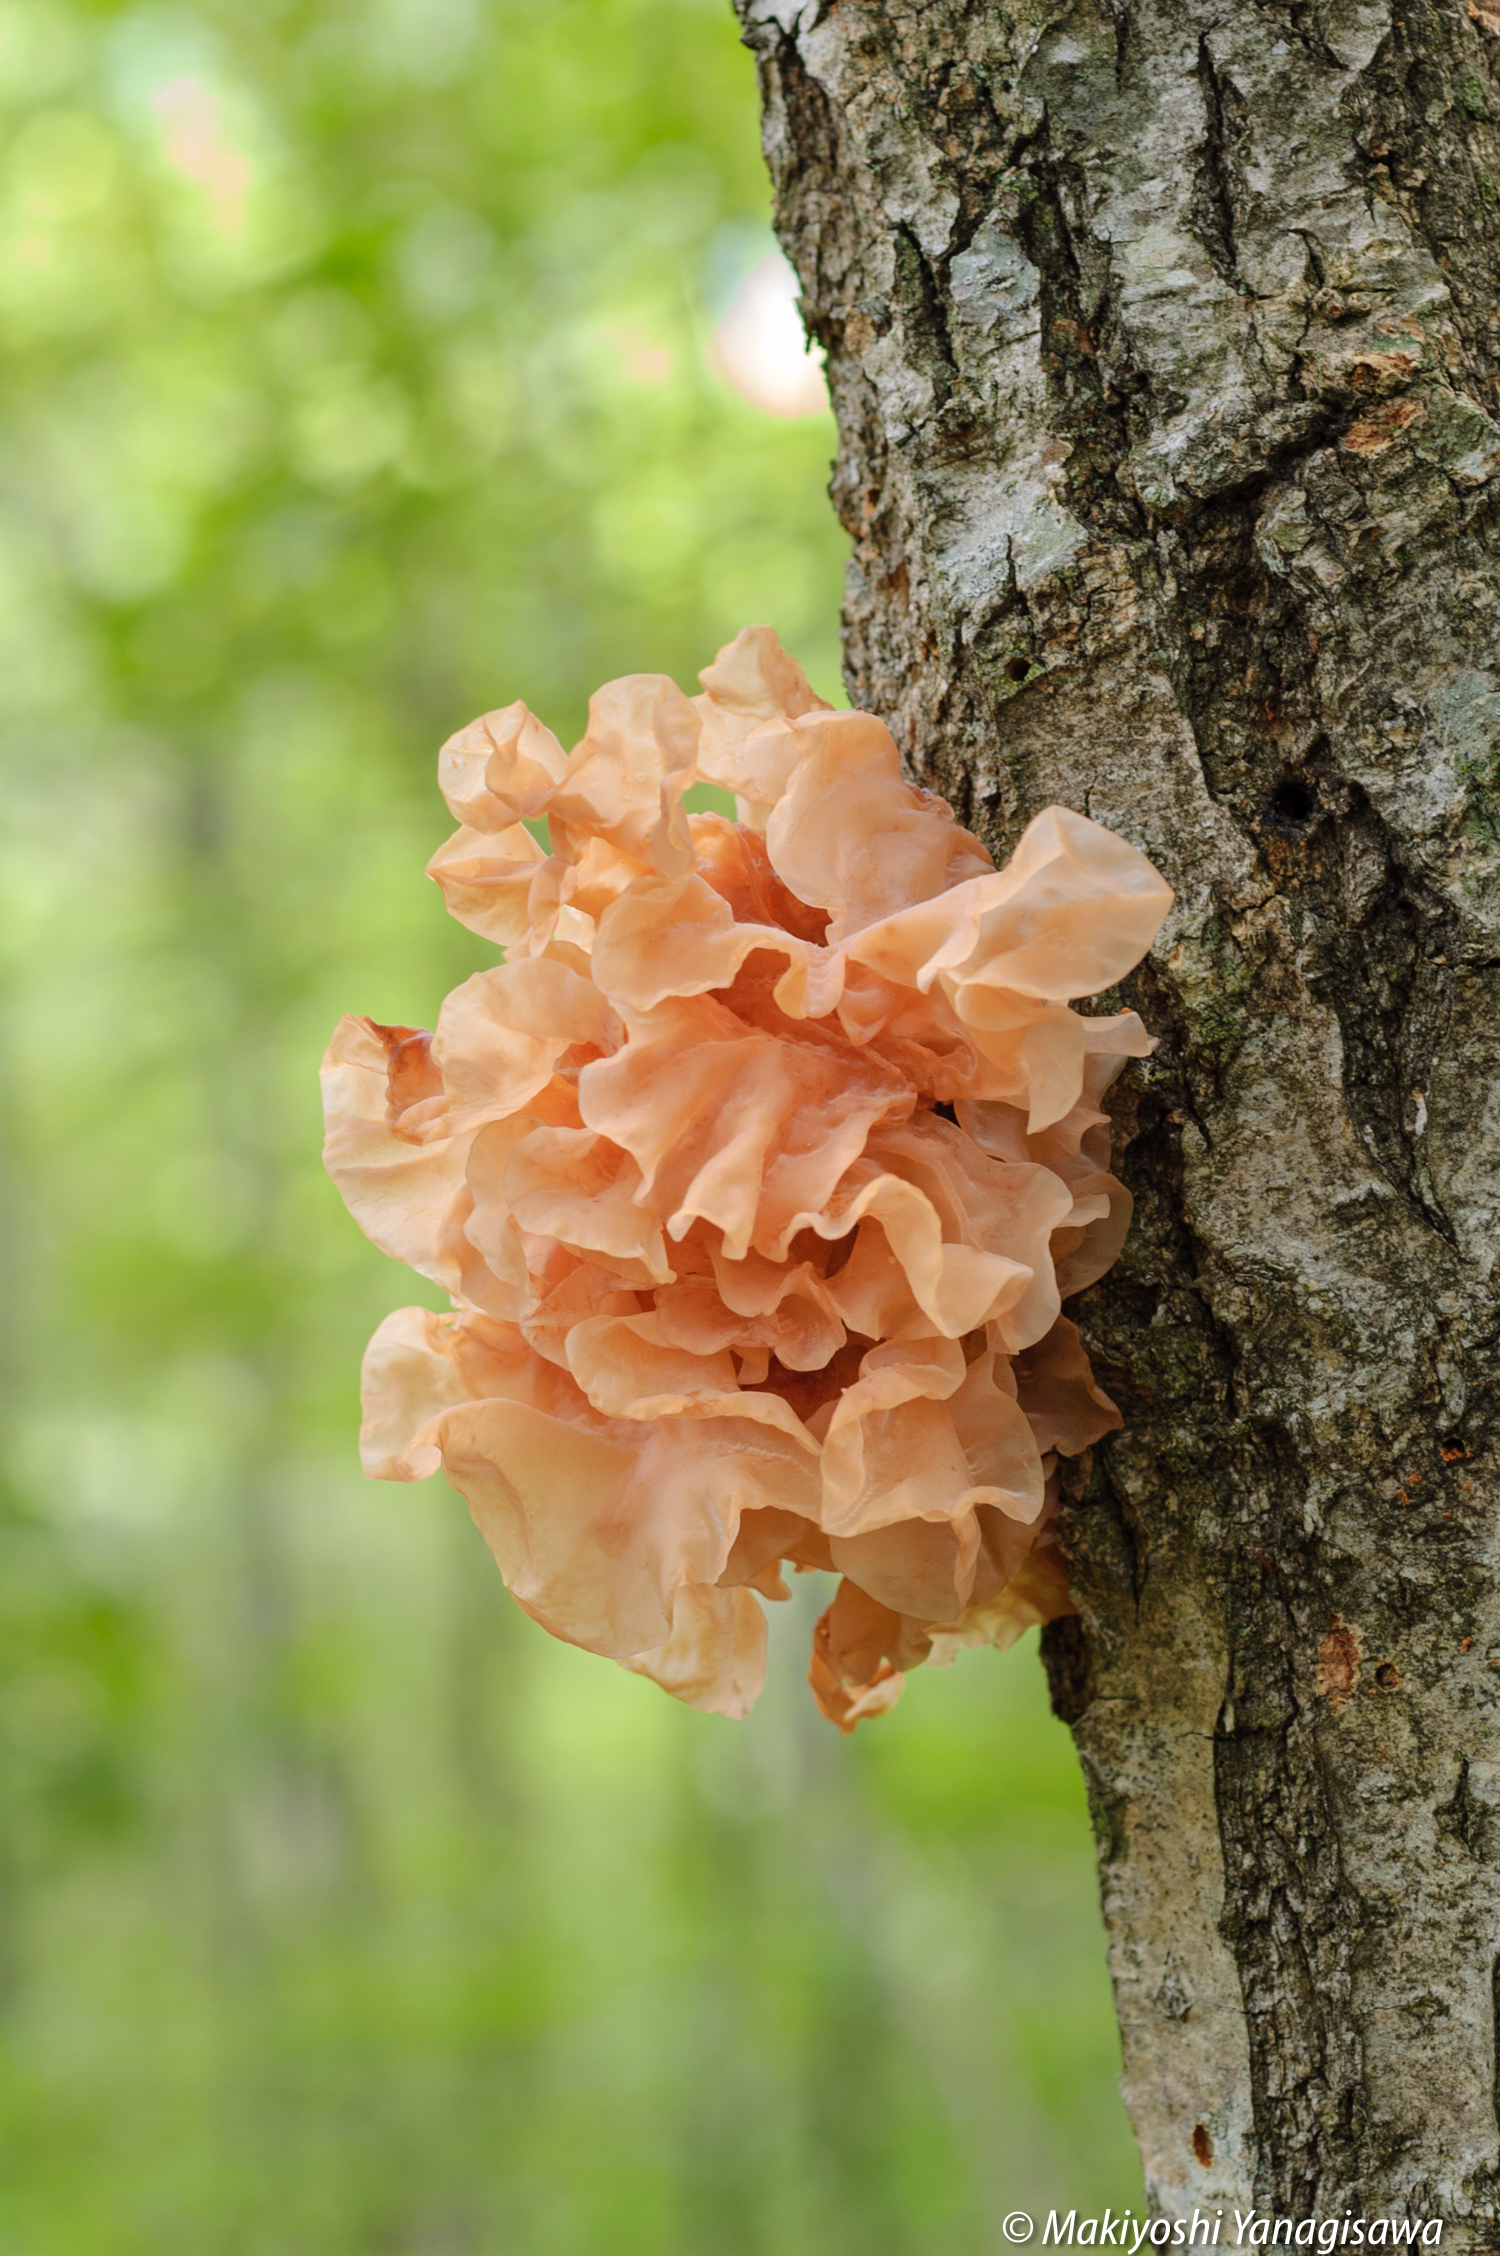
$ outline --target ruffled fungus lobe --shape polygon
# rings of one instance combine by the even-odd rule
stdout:
[[[1125,1060],[1152,1047],[1136,1015],[1083,1016],[1068,1006],[1124,976],[1151,945],[1172,895],[1142,854],[1090,821],[1055,807],[1036,816],[1003,871],[939,800],[903,780],[893,739],[872,715],[828,709],[765,627],[721,650],[692,701],[664,676],[632,676],[599,690],[572,756],[520,703],[478,720],[443,747],[439,780],[460,828],[430,864],[455,917],[507,951],[444,1001],[434,1034],[345,1018],[325,1060],[328,1168],[370,1238],[452,1294],[452,1314],[404,1308],[381,1324],[364,1359],[362,1458],[372,1476],[411,1481],[441,1468],[469,1504],[515,1598],[548,1631],[651,1677],[690,1705],[743,1716],[762,1682],[767,1601],[787,1597],[783,1565],[842,1577],[816,1631],[810,1681],[823,1712],[844,1729],[893,1705],[909,1670],[1070,1610],[1053,1524],[1054,1466],[1120,1423],[1060,1305],[1111,1265],[1129,1224],[1129,1196],[1109,1172],[1103,1094]],[[740,820],[684,811],[684,791],[702,777],[735,793]],[[550,852],[526,825],[546,817]]]

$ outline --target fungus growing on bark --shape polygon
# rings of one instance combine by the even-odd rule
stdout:
[[[1054,1526],[1055,1464],[1121,1423],[1060,1304],[1109,1268],[1128,1227],[1130,1197],[1110,1173],[1102,1095],[1125,1061],[1153,1046],[1135,1013],[1084,1017],[1068,1006],[1123,977],[1150,947],[1172,895],[1142,854],[1092,821],[1053,807],[1034,818],[1003,871],[940,800],[908,783],[882,722],[825,706],[767,628],[748,628],[721,652],[691,700],[663,675],[606,684],[572,756],[520,703],[477,720],[442,748],[439,782],[460,828],[429,865],[455,917],[507,951],[446,998],[434,1034],[346,1017],[324,1063],[328,1169],[371,1240],[451,1293],[452,1313],[403,1308],[380,1325],[364,1358],[362,1460],[373,1477],[418,1480],[440,1467],[466,1500],[519,1604],[554,1635],[619,1661],[697,1707],[743,1716],[762,1682],[767,1601],[786,1597],[783,1565],[842,1577],[816,1632],[810,1680],[822,1710],[844,1729],[893,1705],[909,1669],[1070,1611]],[[683,792],[701,778],[734,792],[740,820],[684,811]],[[525,826],[546,817],[550,851]]]

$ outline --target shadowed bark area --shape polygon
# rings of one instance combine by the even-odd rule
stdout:
[[[738,0],[761,69],[779,224],[827,358],[842,439],[832,493],[854,543],[845,616],[850,695],[890,719],[911,767],[1002,855],[1043,804],[1075,806],[1141,845],[1179,890],[1173,920],[1126,994],[1163,1040],[1115,1108],[1138,1221],[1120,1266],[1076,1308],[1094,1363],[1128,1420],[1075,1486],[1066,1523],[1081,1618],[1048,1635],[1057,1706],[1074,1727],[1091,1789],[1130,2104],[1157,2204],[1170,2214],[1217,2202],[1444,2216],[1444,2245],[1497,2246],[1496,1962],[1500,1954],[1500,1593],[1496,1549],[1497,1230],[1500,1226],[1500,17],[1491,0],[1292,0],[1232,7],[1181,0]]]

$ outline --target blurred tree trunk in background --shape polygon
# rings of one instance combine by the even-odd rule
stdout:
[[[1164,939],[1126,993],[1163,1040],[1115,1110],[1138,1221],[1123,1263],[1078,1310],[1096,1362],[1127,1420],[1072,1495],[1066,1524],[1082,1618],[1048,1637],[1055,1701],[1074,1726],[1090,1784],[1131,2108],[1157,2204],[1436,2213],[1495,2247],[1500,1784],[1492,1719],[1500,1685],[1494,1450],[1500,1130],[1500,25],[1496,0],[1328,0],[1222,8],[1194,0],[738,0],[763,76],[766,146],[810,329],[824,343],[842,442],[832,492],[854,544],[845,620],[851,696],[890,718],[912,768],[1000,851],[1046,802],[1081,808],[1145,848],[1179,891]]]

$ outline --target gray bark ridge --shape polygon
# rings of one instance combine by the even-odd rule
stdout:
[[[845,620],[850,695],[890,719],[909,765],[1000,853],[1048,801],[1079,808],[1142,846],[1179,892],[1169,928],[1126,992],[1163,1044],[1129,1080],[1117,1124],[1138,1222],[1121,1264],[1075,1311],[1127,1425],[1074,1485],[1066,1524],[1081,1619],[1048,1635],[1055,1700],[1073,1723],[1090,1786],[1130,2105],[1155,2204],[1442,2215],[1445,2245],[1500,2246],[1495,1992],[1500,1941],[1500,1616],[1494,1440],[1500,1228],[1500,11],[1493,0],[994,0],[738,0],[762,74],[767,157],[811,332],[824,344],[841,436],[832,494],[853,542]]]

